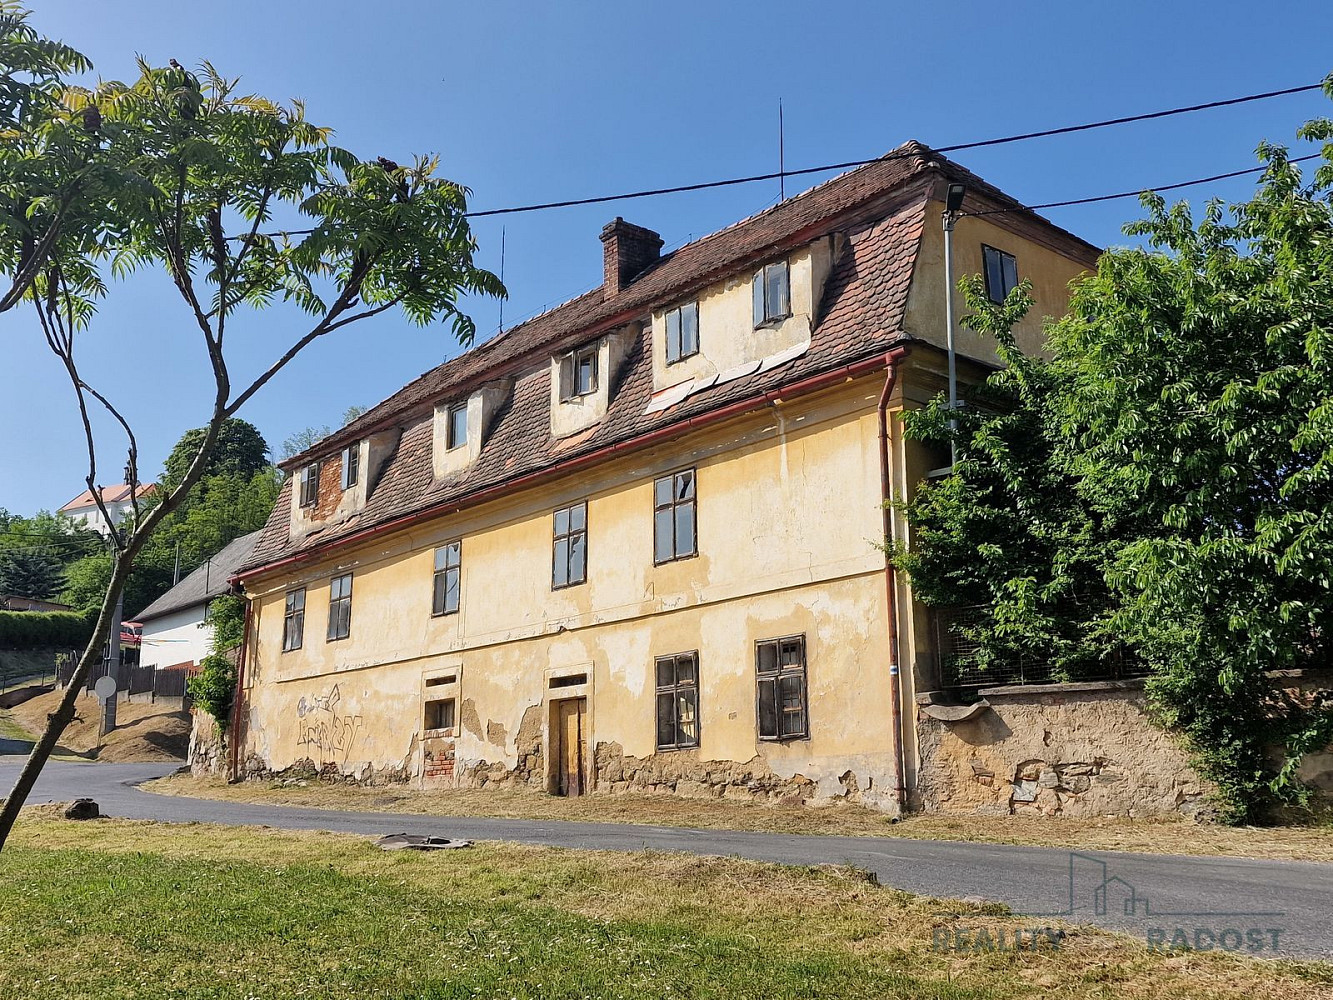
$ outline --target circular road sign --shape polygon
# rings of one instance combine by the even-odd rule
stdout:
[[[103,701],[115,695],[117,691],[117,685],[115,679],[110,676],[103,676],[97,680],[94,686],[94,691],[97,697]]]

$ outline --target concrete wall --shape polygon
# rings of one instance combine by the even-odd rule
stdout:
[[[810,398],[762,411],[677,443],[378,540],[287,577],[251,580],[255,638],[249,667],[244,751],[252,770],[282,770],[306,762],[363,780],[423,780],[462,784],[518,781],[545,787],[552,771],[547,752],[553,702],[576,694],[588,697],[590,779],[598,788],[651,787],[714,795],[814,798],[848,795],[880,805],[891,803],[893,766],[883,568],[875,403],[883,376],[872,376]],[[757,740],[754,642],[803,632],[807,642],[810,738],[781,744]],[[654,657],[699,650],[701,745],[698,751],[655,753]],[[699,556],[657,566],[653,565],[652,486],[653,477],[689,466],[697,468]],[[562,591],[551,590],[551,510],[584,498],[588,501],[588,583]],[[458,614],[430,617],[433,549],[456,536],[463,538],[461,607]],[[424,679],[444,673],[457,674],[458,723],[454,734],[423,734]],[[354,573],[351,637],[325,643],[329,579],[348,570]],[[280,653],[284,595],[295,584],[307,587],[304,649]],[[580,676],[579,686],[551,686],[553,678]]]
[[[204,623],[204,607],[200,605],[168,614],[144,623],[140,665],[164,667],[186,662],[197,663],[212,651],[213,631],[212,626]]]
[[[1208,787],[1195,775],[1174,738],[1149,721],[1141,688],[1109,684],[1069,684],[1031,688],[990,689],[984,693],[991,706],[967,721],[951,722],[932,717],[930,706],[917,706],[921,764],[915,806],[931,812],[1089,817],[1115,815],[1143,817],[1190,814],[1202,807]]]

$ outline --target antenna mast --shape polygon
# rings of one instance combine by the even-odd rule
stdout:
[[[505,250],[506,228],[502,225],[501,242],[500,271],[499,275],[501,283],[503,284],[505,267]],[[499,309],[498,332],[502,333],[504,328],[503,321],[504,296],[499,297]]]

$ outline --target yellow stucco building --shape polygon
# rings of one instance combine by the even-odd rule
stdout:
[[[309,767],[366,781],[477,785],[521,783],[564,794],[630,789],[793,802],[845,796],[892,811],[901,808],[918,772],[914,695],[935,682],[928,618],[878,546],[888,531],[905,541],[906,525],[889,522],[883,504],[947,460],[902,440],[897,414],[940,393],[946,382],[941,203],[950,180],[968,185],[964,213],[953,234],[957,274],[987,272],[995,295],[1031,278],[1037,305],[1018,332],[1021,344],[1039,349],[1041,317],[1065,311],[1070,280],[1094,264],[1097,251],[928,149],[915,143],[663,257],[658,235],[618,219],[603,230],[604,284],[436,368],[288,464],[289,481],[241,579],[250,604],[236,721],[239,769],[252,775]],[[961,372],[974,380],[995,362],[994,345],[960,331]]]

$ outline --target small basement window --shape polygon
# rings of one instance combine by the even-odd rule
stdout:
[[[1002,304],[1008,295],[1018,284],[1016,259],[1013,255],[993,247],[983,244],[984,279],[987,295],[990,301],[997,304]]]
[[[570,352],[561,359],[560,374],[560,400],[565,401],[595,393],[598,387],[598,345],[594,343]]]
[[[456,701],[453,697],[443,699],[425,701],[425,708],[424,729],[429,730],[454,730],[456,723]]]
[[[699,352],[698,311],[698,303],[695,301],[669,311],[666,315],[666,364],[674,364]]]

